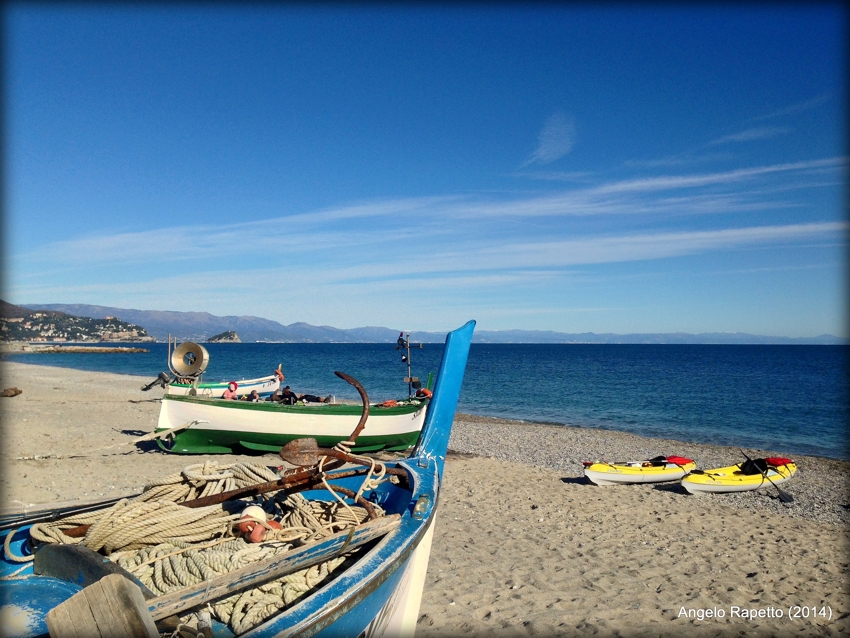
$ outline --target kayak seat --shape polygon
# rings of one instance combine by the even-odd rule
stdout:
[[[760,475],[765,473],[768,469],[768,465],[765,459],[748,459],[740,465],[740,470],[743,475]]]

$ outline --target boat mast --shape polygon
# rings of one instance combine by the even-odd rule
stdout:
[[[408,384],[408,400],[412,399],[413,395],[413,389],[422,387],[418,377],[411,376],[411,357],[410,352],[411,346],[420,348],[424,347],[422,343],[417,343],[411,344],[410,339],[410,332],[406,331],[406,339],[405,336],[405,331],[401,331],[397,340],[396,350],[402,350],[402,362],[407,364],[407,375],[403,381]]]
[[[167,364],[170,371],[171,371],[175,378],[179,376],[172,366],[172,336],[169,332],[167,339]],[[174,347],[175,349],[177,345],[175,336]]]

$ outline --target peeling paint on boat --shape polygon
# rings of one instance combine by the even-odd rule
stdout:
[[[13,638],[33,635],[37,629],[40,622],[41,616],[34,607],[26,607],[14,604],[0,606],[0,626],[4,638]]]

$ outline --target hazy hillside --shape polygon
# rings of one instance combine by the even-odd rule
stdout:
[[[301,322],[285,325],[272,320],[251,316],[217,316],[204,312],[151,311],[79,304],[27,304],[28,308],[35,310],[55,310],[74,315],[100,319],[111,316],[142,327],[151,335],[163,342],[169,333],[179,340],[204,341],[211,336],[228,331],[237,332],[243,342],[269,341],[274,342],[317,342],[380,343],[395,342],[399,334],[399,329],[382,327],[367,327],[344,329],[327,326],[315,326]],[[699,334],[679,333],[615,334],[579,333],[575,334],[550,331],[509,330],[499,331],[477,330],[472,341],[476,343],[499,343],[684,344],[821,344],[825,345],[848,344],[848,340],[830,335],[807,338],[772,337],[742,333],[703,333]],[[441,343],[446,339],[443,332],[414,332],[411,337],[416,342]]]
[[[0,299],[0,317],[5,318],[21,318],[32,311],[28,308],[14,305]]]
[[[148,333],[163,342],[169,334],[181,340],[204,341],[211,336],[230,331],[237,332],[243,342],[269,341],[275,342],[394,342],[398,336],[398,330],[370,327],[345,330],[327,326],[315,326],[301,322],[287,326],[275,321],[253,316],[217,316],[204,312],[152,311],[80,304],[31,304],[29,308],[44,310],[53,310],[95,318],[115,316],[125,321],[144,326]],[[441,334],[435,341],[443,341],[446,334]]]
[[[86,341],[125,341],[136,342],[153,340],[145,330],[137,325],[123,321],[113,316],[105,316],[96,318],[86,315],[81,316],[56,310],[44,309],[32,309],[20,306],[15,306],[0,299],[0,341],[43,341],[56,342],[71,341],[75,342]]]

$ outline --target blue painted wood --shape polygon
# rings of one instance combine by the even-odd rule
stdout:
[[[476,321],[470,321],[462,327],[448,334],[434,392],[419,441],[413,453],[414,457],[434,458],[439,467],[439,473],[441,477],[449,439],[463,379],[473,332]]]
[[[2,604],[4,626],[0,628],[0,634],[6,638],[26,638],[38,636],[46,636],[48,632],[46,617],[48,611],[66,600],[82,589],[78,586],[56,578],[40,576],[18,581],[7,581],[0,583],[0,604]]]

